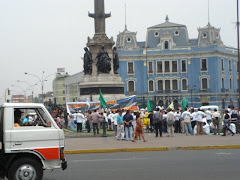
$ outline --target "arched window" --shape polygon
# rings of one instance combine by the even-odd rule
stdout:
[[[163,91],[163,81],[162,80],[158,80],[158,91]]]
[[[149,82],[149,91],[154,91],[153,82],[151,79]]]
[[[164,43],[164,49],[167,49],[165,50],[169,49],[169,43],[170,42],[166,41]]]
[[[207,78],[203,78],[202,81],[202,89],[204,90],[208,89],[208,79]]]
[[[186,79],[182,79],[182,90],[187,90],[187,80]]]
[[[134,82],[135,81],[128,81],[128,88],[130,92],[135,91]]]

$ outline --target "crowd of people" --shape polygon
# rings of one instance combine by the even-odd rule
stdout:
[[[204,110],[193,108],[185,109],[184,111],[180,110],[176,110],[169,108],[165,110],[161,108],[157,107],[154,111],[147,112],[141,111],[119,110],[112,110],[108,108],[104,109],[102,108],[84,113],[78,110],[74,113],[67,116],[67,121],[73,120],[76,125],[76,129],[79,133],[83,132],[83,126],[89,134],[93,130],[93,135],[99,134],[99,130],[106,124],[106,129],[110,131],[114,131],[116,140],[121,140],[134,141],[139,138],[142,138],[145,143],[146,140],[143,134],[144,129],[148,130],[152,133],[155,133],[155,137],[162,137],[163,132],[168,133],[166,137],[172,137],[176,133],[184,133],[188,136],[189,135],[202,135],[212,133],[215,135],[220,135],[220,133],[224,136],[226,136],[228,130],[233,136],[236,132],[236,129],[238,129],[237,123],[239,122],[238,113],[237,109],[225,110],[223,115],[220,114],[217,109],[210,111],[210,109]],[[146,125],[143,125],[143,120],[146,115],[150,122]],[[235,129],[231,126],[234,125]]]

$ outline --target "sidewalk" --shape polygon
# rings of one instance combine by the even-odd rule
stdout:
[[[239,133],[234,136],[229,135],[227,136],[214,135],[192,136],[187,136],[184,134],[177,134],[173,137],[166,137],[167,134],[163,133],[163,137],[155,137],[155,133],[143,133],[148,142],[143,142],[142,140],[138,140],[134,143],[130,141],[120,140],[121,141],[116,140],[114,136],[102,137],[101,136],[97,137],[80,137],[83,136],[79,134],[80,138],[66,138],[65,143],[66,143],[65,150],[67,154],[80,153],[89,153],[112,152],[119,152],[140,151],[148,151],[185,150],[189,150],[196,149],[194,150],[203,149],[233,149],[237,148],[240,149],[240,137]]]

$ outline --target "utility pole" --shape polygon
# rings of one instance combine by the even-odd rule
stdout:
[[[239,44],[239,1],[237,0],[237,40],[238,54],[238,108],[240,111],[240,59]]]

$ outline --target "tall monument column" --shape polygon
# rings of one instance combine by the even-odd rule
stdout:
[[[105,29],[105,19],[111,16],[111,14],[106,14],[104,6],[104,0],[94,0],[94,4],[95,10],[94,14],[90,13],[89,12],[88,16],[94,18],[95,26],[95,33],[93,38],[88,37],[87,47],[88,47],[90,52],[92,56],[92,73],[84,75],[83,82],[79,83],[80,100],[85,101],[87,97],[92,97],[93,101],[98,101],[100,89],[104,96],[105,100],[114,100],[123,98],[127,97],[124,94],[124,84],[121,78],[118,74],[114,74],[113,57],[113,46],[115,43],[112,37],[109,39],[106,34]]]
[[[94,0],[95,13],[93,14],[89,13],[89,17],[90,17],[94,18],[95,22],[95,35],[105,35],[105,19],[111,16],[110,12],[109,14],[105,14],[104,1],[105,0]]]

